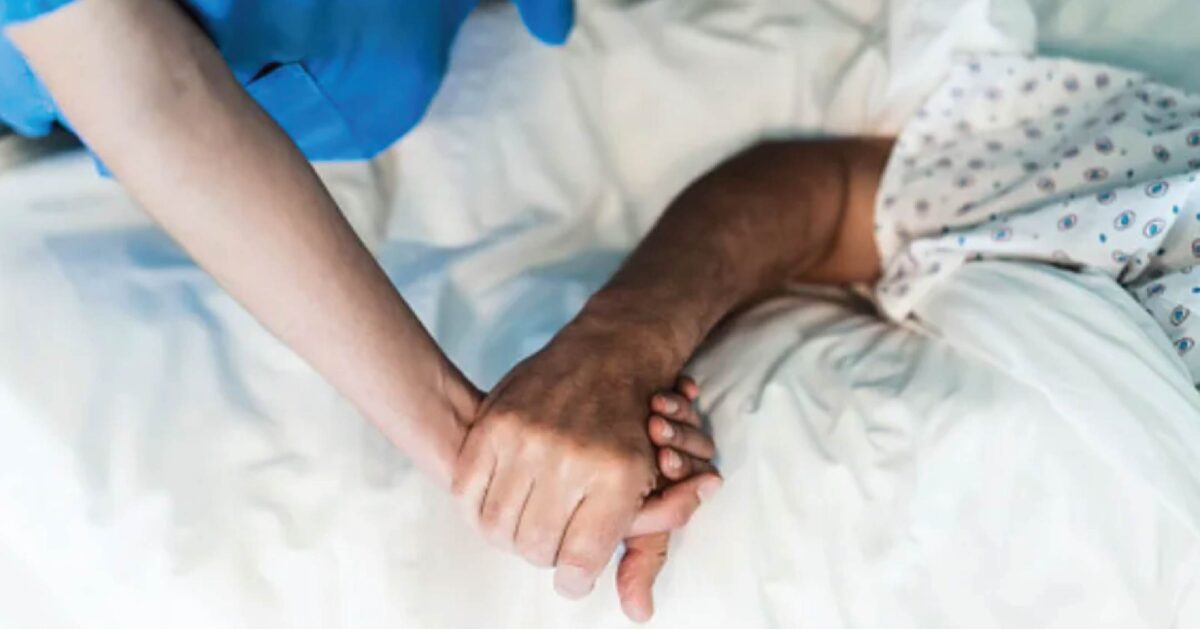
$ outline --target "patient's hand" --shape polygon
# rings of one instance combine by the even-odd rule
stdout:
[[[690,377],[680,377],[674,392],[664,392],[652,398],[648,429],[651,440],[657,447],[657,461],[664,480],[658,495],[649,499],[631,529],[631,537],[625,540],[626,551],[619,564],[617,575],[617,586],[622,606],[627,616],[641,623],[653,615],[652,587],[666,560],[671,530],[684,526],[701,503],[721,487],[721,479],[710,462],[715,455],[715,446],[710,436],[701,430],[701,420],[694,406],[700,390]]]
[[[456,466],[453,487],[471,518],[492,542],[517,552],[535,565],[556,566],[555,585],[558,592],[574,598],[588,594],[622,538],[627,535],[644,502],[657,485],[655,450],[647,436],[645,408],[652,394],[670,383],[675,373],[655,374],[652,343],[638,336],[636,329],[608,329],[577,320],[560,332],[548,346],[516,367],[488,396],[468,434]]]

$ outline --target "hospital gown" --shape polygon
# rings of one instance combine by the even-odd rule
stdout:
[[[1137,73],[1070,60],[999,56],[971,59],[958,66],[901,132],[884,174],[876,204],[876,235],[885,268],[874,292],[882,310],[893,319],[906,319],[924,295],[962,264],[981,259],[1033,260],[1103,272],[1122,284],[1162,327],[1165,335],[1200,384],[1200,272],[1200,190],[1200,97],[1154,82]]]

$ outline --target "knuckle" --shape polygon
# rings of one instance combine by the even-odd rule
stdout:
[[[645,448],[633,446],[617,446],[601,453],[602,463],[611,470],[621,470],[633,472],[644,466],[650,452]]]
[[[476,470],[457,470],[453,476],[450,487],[451,494],[456,500],[463,501],[477,501],[482,497],[475,494],[474,490],[478,489],[479,485],[480,477],[483,472]]]
[[[619,572],[616,581],[616,587],[619,596],[623,599],[627,599],[639,594],[646,587],[644,584],[648,577],[653,578],[654,575],[646,575],[648,569],[643,560],[632,564],[627,568]]]
[[[573,440],[565,440],[555,443],[560,457],[573,471],[592,472],[602,476],[606,474],[612,470],[611,455],[606,447]]]
[[[590,463],[600,468],[607,470],[611,470],[616,469],[622,466],[624,459],[621,449],[614,447],[605,447],[587,448],[578,448],[579,451],[588,459]]]
[[[614,455],[604,457],[597,461],[596,471],[605,484],[611,487],[623,487],[636,484],[642,475],[636,461],[623,455]]]
[[[493,503],[488,503],[483,506],[480,512],[478,521],[480,528],[484,533],[489,535],[498,533],[505,519],[506,510],[503,506]]]
[[[485,419],[483,424],[488,429],[489,435],[495,438],[504,438],[512,436],[519,425],[523,423],[523,416],[518,412],[511,410],[493,410]]]
[[[588,571],[598,571],[604,562],[600,559],[600,554],[594,551],[574,549],[564,549],[559,555],[557,563],[560,566],[566,565],[578,567]]]
[[[634,568],[628,568],[619,572],[616,578],[616,586],[618,593],[621,598],[629,598],[636,591],[638,582],[640,575],[632,570]]]
[[[510,534],[506,533],[505,529],[501,527],[496,527],[484,531],[483,536],[487,542],[496,547],[506,551],[511,551],[513,546],[513,541]]]
[[[567,541],[559,553],[558,561],[559,565],[569,565],[576,566],[586,569],[599,569],[606,563],[610,549],[605,548],[603,543],[594,537],[589,537]]]
[[[556,540],[542,528],[526,532],[522,532],[516,543],[516,551],[529,562],[540,567],[548,567],[553,566],[556,552]]]
[[[548,453],[555,451],[558,447],[557,441],[554,436],[547,431],[539,427],[528,428],[521,436],[516,447],[517,456],[525,460],[540,460],[546,457]]]
[[[552,550],[548,551],[546,549],[538,548],[519,551],[521,556],[528,562],[534,566],[541,568],[549,568],[553,567],[555,563],[554,558],[554,554]]]

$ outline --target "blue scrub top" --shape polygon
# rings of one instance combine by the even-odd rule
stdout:
[[[311,160],[369,159],[396,141],[419,121],[440,85],[456,31],[479,0],[179,0],[208,34],[240,82]],[[35,136],[47,133],[56,122],[67,125],[47,92],[15,47],[0,33],[0,119],[22,134]],[[559,44],[566,40],[573,22],[573,0],[515,0],[527,28],[544,43]],[[0,26],[36,18],[75,0],[0,0]]]

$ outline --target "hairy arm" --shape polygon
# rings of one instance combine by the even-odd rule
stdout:
[[[645,368],[667,379],[675,375],[715,325],[732,312],[794,281],[835,284],[873,281],[881,270],[873,235],[874,196],[891,146],[891,140],[851,138],[768,142],[738,154],[692,184],[673,203],[612,279],[591,299],[575,321],[584,328],[626,335],[631,329],[646,340]]]
[[[424,469],[447,483],[467,422],[476,410],[478,395],[442,354],[352,230],[300,151],[239,85],[212,44],[175,3],[158,0],[83,0],[36,20],[9,28],[7,33],[39,75],[74,128],[144,207],[208,272],[267,327],[315,367]]]
[[[847,282],[872,280],[880,267],[873,239],[873,200],[890,141],[850,139],[766,143],[747,150],[702,177],[679,196],[614,277],[546,347],[516,367],[489,395],[467,438],[455,472],[454,489],[488,538],[540,565],[557,565],[556,586],[570,597],[586,595],[626,531],[638,531],[637,512],[654,483],[653,452],[640,419],[653,392],[668,388],[705,336],[729,313],[795,280]],[[646,616],[649,586],[643,570],[621,592],[634,616]],[[659,561],[645,570],[658,571]]]

